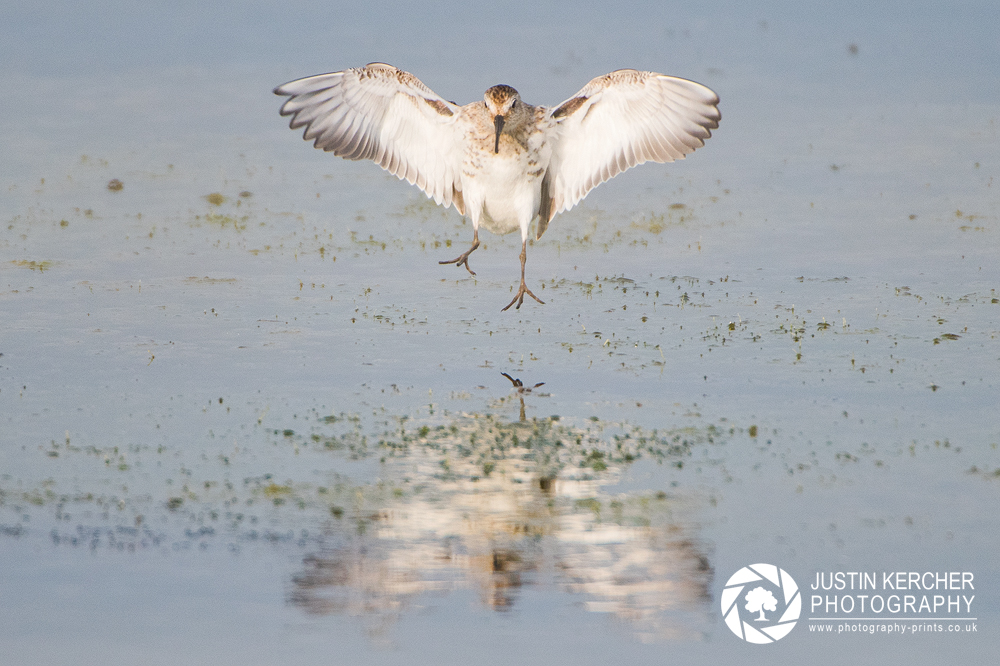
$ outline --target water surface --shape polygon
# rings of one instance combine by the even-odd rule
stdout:
[[[49,4],[5,10],[2,121],[0,264],[0,620],[8,663],[481,663],[746,659],[756,649],[778,650],[782,658],[915,663],[980,661],[998,647],[997,491],[1000,288],[997,194],[997,54],[988,5],[807,8],[787,5],[549,9],[445,6],[417,17],[387,3],[369,10],[303,3],[276,10],[220,3],[194,9]],[[680,164],[642,166],[599,188],[528,248],[528,283],[545,302],[502,313],[517,278],[517,238],[490,236],[472,258],[477,277],[436,262],[454,257],[470,240],[470,226],[371,164],[345,162],[313,150],[286,127],[270,89],[288,79],[374,61],[403,66],[450,100],[469,102],[495,83],[513,84],[531,103],[556,104],[596,76],[626,65],[693,78],[720,92],[723,121],[708,145]],[[805,588],[819,571],[973,571],[976,633],[816,635],[805,622],[770,649],[743,644],[727,628],[718,602],[729,575],[757,561],[781,566]]]

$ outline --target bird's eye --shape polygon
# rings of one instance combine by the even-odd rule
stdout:
[[[517,100],[515,100],[512,102],[511,109],[513,110],[517,105]]]

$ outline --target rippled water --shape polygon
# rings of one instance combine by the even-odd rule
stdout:
[[[996,49],[988,5],[848,7],[827,13],[783,5],[573,11],[447,7],[415,18],[390,5],[364,9],[302,4],[275,11],[221,3],[190,10],[48,4],[5,11],[0,134],[7,149],[0,176],[0,622],[7,663],[490,663],[754,659],[754,650],[780,651],[781,658],[916,663],[981,661],[998,648],[998,382],[1000,311]],[[682,163],[642,166],[600,187],[528,249],[528,284],[545,302],[502,313],[518,274],[517,238],[488,236],[473,258],[477,277],[437,264],[470,242],[470,226],[371,164],[345,162],[313,150],[285,126],[270,88],[288,79],[375,60],[407,68],[447,98],[466,103],[494,83],[510,83],[531,103],[558,104],[594,76],[627,65],[698,79],[720,93],[723,121],[707,145]],[[806,620],[770,649],[744,644],[729,631],[718,602],[732,573],[757,561],[776,564],[807,588],[820,571],[958,571],[974,573],[976,633],[816,635]]]

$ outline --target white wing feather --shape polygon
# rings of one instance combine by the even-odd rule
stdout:
[[[454,205],[460,213],[465,213],[461,191],[462,128],[458,126],[460,108],[437,95],[411,74],[383,63],[371,63],[365,67],[314,76],[290,82],[276,88],[274,93],[289,97],[280,110],[282,116],[291,116],[290,128],[305,127],[303,138],[314,141],[314,146],[351,160],[370,159],[394,175],[416,185],[437,203],[445,206]]]
[[[719,100],[714,92],[695,82],[655,73],[632,70],[620,70],[592,80],[574,96],[548,112],[548,116],[557,123],[548,175],[551,203],[548,210],[549,217],[572,208],[595,187],[627,169],[647,161],[668,162],[682,158],[704,144],[718,124],[721,116],[717,107]]]

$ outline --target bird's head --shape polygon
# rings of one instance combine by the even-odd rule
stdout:
[[[484,95],[485,106],[488,113],[492,116],[495,129],[495,153],[499,153],[499,142],[501,134],[506,126],[508,133],[521,124],[522,115],[525,109],[518,92],[509,85],[497,85],[488,89]]]

